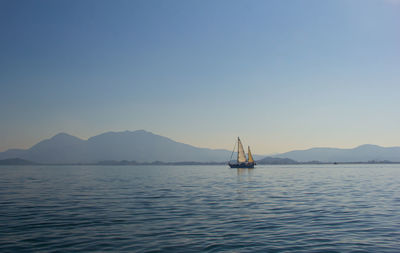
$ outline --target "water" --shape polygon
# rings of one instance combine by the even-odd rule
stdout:
[[[287,166],[260,166],[252,170],[229,169],[224,166],[0,166],[0,252],[60,251],[69,252],[73,251],[186,252],[291,252],[400,252],[400,165],[291,165]]]

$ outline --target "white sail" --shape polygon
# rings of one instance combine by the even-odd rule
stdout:
[[[251,153],[250,148],[248,145],[248,162],[253,163],[254,161],[254,160]]]
[[[243,147],[239,137],[238,138],[238,157],[237,159],[238,163],[243,163],[247,161]]]

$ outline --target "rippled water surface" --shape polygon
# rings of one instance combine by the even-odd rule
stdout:
[[[116,251],[145,252],[149,251],[188,252],[206,251],[211,252],[285,252],[289,251],[302,252],[400,252],[400,165],[294,165],[288,166],[259,166],[255,169],[229,169],[225,166],[29,166],[0,166],[0,252],[49,251]]]

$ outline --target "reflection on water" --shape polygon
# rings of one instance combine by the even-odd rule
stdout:
[[[0,188],[0,252],[45,251],[129,251],[137,252],[158,251],[188,252],[192,251],[275,252],[322,252],[326,251],[339,252],[364,251],[371,252],[396,252],[400,247],[400,198],[398,192],[400,188],[400,165],[292,165],[288,166],[259,166],[255,169],[232,169],[222,166],[41,166],[1,167]]]
[[[238,179],[240,180],[243,176],[247,176],[248,179],[250,179],[253,171],[255,169],[243,168],[238,168],[236,169],[237,171]]]

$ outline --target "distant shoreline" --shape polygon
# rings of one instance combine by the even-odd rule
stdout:
[[[159,161],[151,162],[147,162],[125,161],[127,160],[119,161],[103,161],[92,163],[39,163],[17,158],[12,159],[8,159],[0,160],[0,166],[2,165],[6,166],[7,165],[33,166],[152,166],[156,165],[163,166],[177,166],[198,165],[202,166],[211,165],[227,165],[229,161],[223,162],[193,162],[189,161],[185,162],[163,162]],[[356,162],[324,162],[312,161],[310,162],[281,163],[256,163],[259,165],[326,165],[330,164],[332,165],[365,164],[400,164],[400,162],[382,161]]]

